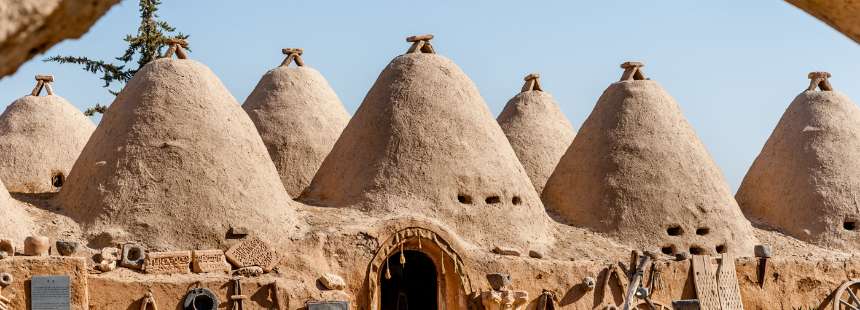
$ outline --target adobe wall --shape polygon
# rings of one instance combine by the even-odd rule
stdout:
[[[12,275],[12,280],[10,285],[0,289],[0,295],[10,300],[9,309],[30,309],[30,300],[26,297],[30,296],[30,280],[33,275],[68,275],[70,279],[70,302],[72,310],[84,310],[89,309],[87,264],[86,259],[79,257],[34,257],[14,256],[0,260],[0,273],[8,273]]]
[[[557,305],[561,309],[599,309],[611,303],[621,304],[624,287],[612,276],[607,287],[602,287],[608,262],[588,261],[552,261],[522,258],[493,257],[488,255],[475,260],[468,266],[470,277],[483,279],[485,273],[503,270],[513,275],[513,289],[529,291],[529,309],[534,309],[543,288],[552,292],[558,297]],[[796,257],[786,258],[778,257],[768,260],[767,278],[764,288],[760,288],[757,279],[758,260],[754,258],[741,258],[736,260],[737,272],[745,309],[773,309],[814,308],[829,306],[830,295],[843,281],[860,276],[860,262],[845,260],[808,260]],[[126,278],[111,275],[89,275],[90,306],[94,309],[138,308],[140,300],[148,290],[154,293],[160,309],[177,309],[188,289],[196,287],[206,287],[217,293],[223,309],[231,309],[225,302],[231,290],[228,276],[141,276]],[[245,305],[246,309],[302,309],[308,300],[349,300],[353,309],[368,309],[366,304],[357,303],[356,297],[366,293],[361,291],[363,285],[350,285],[346,292],[319,290],[318,284],[302,279],[302,275],[283,272],[279,274],[243,280],[244,293],[251,298]],[[660,285],[651,300],[668,305],[673,300],[695,298],[689,261],[659,261]],[[581,282],[585,276],[595,277],[597,288],[588,291]],[[486,281],[479,281],[482,289],[487,290]],[[280,308],[275,300],[281,300]],[[449,309],[457,309],[449,304]]]

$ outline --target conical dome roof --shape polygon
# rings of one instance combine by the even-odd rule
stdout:
[[[483,244],[512,242],[520,245],[530,242],[542,242],[548,239],[546,230],[549,220],[520,163],[472,81],[450,60],[434,53],[428,35],[406,39],[414,44],[408,53],[397,57],[383,70],[302,197],[308,203],[361,209],[383,216],[420,216],[453,228],[462,236]]]
[[[23,245],[23,240],[28,236],[32,235],[35,226],[31,218],[27,212],[19,207],[16,203],[10,196],[1,180],[0,183],[0,239],[11,239],[17,248]]]
[[[720,172],[682,114],[677,103],[657,82],[645,79],[639,63],[624,63],[625,73],[620,82],[613,83],[605,90],[546,185],[542,197],[545,204],[571,224],[610,234],[623,242],[649,250],[660,250],[668,254],[682,252],[709,254],[726,251],[739,254],[751,254],[755,241],[750,224],[743,216]]]
[[[145,65],[125,87],[107,111],[74,166],[58,198],[61,206],[89,232],[93,242],[109,239],[133,240],[157,249],[181,249],[219,247],[231,225],[249,227],[264,238],[275,240],[281,229],[291,229],[296,223],[293,208],[263,143],[250,119],[212,71],[196,61],[185,59],[180,45],[173,44],[167,54],[176,51],[180,59],[161,58]]]
[[[49,75],[38,75],[37,86],[32,93],[13,102],[0,117],[0,179],[4,180],[8,190],[15,192],[37,193],[57,191],[62,185],[66,176],[95,128],[94,124],[76,108],[63,98],[54,94],[50,84],[54,78]],[[38,96],[43,87],[47,90],[47,96]]]
[[[542,192],[545,184],[559,160],[564,154],[575,135],[575,130],[559,108],[554,98],[540,87],[539,74],[530,74],[525,77],[525,84],[521,92],[509,100],[497,120],[526,171],[538,193]]]
[[[246,100],[243,107],[254,123],[265,144],[285,187],[290,195],[297,196],[306,188],[349,120],[349,116],[337,96],[324,77],[315,69],[305,66],[301,58],[302,49],[284,49],[287,58],[281,66],[266,73]],[[287,67],[294,58],[298,67]]]
[[[828,73],[811,73],[812,82],[810,88],[798,95],[788,107],[742,182],[736,197],[743,211],[752,219],[774,226],[797,238],[828,247],[855,250],[860,246],[860,239],[857,234],[860,229],[860,163],[857,156],[860,149],[860,108],[845,95],[831,89],[827,81]],[[821,91],[814,90],[821,84]]]

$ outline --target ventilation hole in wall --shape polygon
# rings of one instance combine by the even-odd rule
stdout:
[[[463,194],[459,194],[457,197],[458,202],[459,202],[463,204],[472,204],[472,197],[468,195]]]
[[[521,198],[518,196],[514,196],[512,199],[512,203],[515,205],[520,205],[522,202]]]
[[[488,204],[496,204],[501,202],[501,200],[499,196],[490,196],[486,198],[485,201]]]
[[[670,236],[679,236],[683,234],[683,229],[679,226],[674,226],[667,228],[667,234]]]
[[[661,247],[661,251],[663,254],[670,255],[674,255],[675,253],[674,246],[663,246],[665,247]]]
[[[64,179],[65,179],[63,174],[62,172],[54,174],[51,178],[51,183],[54,187],[58,188],[62,187],[64,183]]]
[[[857,222],[853,221],[845,221],[843,224],[843,228],[846,230],[853,231],[857,229]]]
[[[709,232],[709,228],[705,227],[701,227],[696,229],[696,234],[699,235],[703,236],[708,234]]]
[[[724,244],[719,244],[721,245],[717,245],[715,249],[717,253],[724,254],[722,253],[727,253],[727,246]]]
[[[689,253],[692,255],[701,255],[705,254],[705,253],[704,249],[698,246],[691,246],[689,249]]]

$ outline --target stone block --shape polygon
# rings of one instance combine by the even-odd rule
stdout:
[[[493,273],[491,274],[487,274],[486,277],[490,285],[493,290],[500,290],[504,288],[509,288],[512,281],[510,274],[500,273]]]
[[[14,256],[15,252],[15,248],[14,245],[10,239],[0,239],[0,252],[4,252],[9,256]],[[1,253],[0,253],[1,256],[3,254]]]
[[[249,234],[249,230],[247,227],[241,226],[231,226],[229,230],[229,235],[234,238],[238,238],[247,236]]]
[[[42,236],[30,236],[25,239],[24,244],[24,254],[27,256],[45,256],[49,255],[50,247],[50,242],[48,237]]]
[[[279,256],[275,250],[266,242],[255,236],[252,236],[245,239],[233,246],[225,253],[227,260],[237,268],[253,266],[259,266],[266,272],[270,271],[275,267],[279,260]]]
[[[120,262],[120,266],[127,268],[139,270],[143,268],[146,256],[146,251],[144,247],[140,245],[131,243],[127,243],[122,246],[122,258]]]
[[[58,240],[55,244],[57,252],[62,256],[70,256],[74,255],[77,251],[79,247],[79,242],[70,241]]]
[[[192,255],[191,251],[173,251],[169,252],[151,252],[146,255],[144,266],[145,273],[158,274],[173,274],[190,273],[190,267],[192,259]]]
[[[324,273],[319,279],[320,283],[326,288],[330,290],[342,290],[346,288],[346,284],[343,278],[337,275],[329,273]]]
[[[226,273],[230,271],[230,264],[227,263],[224,252],[221,250],[215,249],[213,250],[195,250],[192,254],[192,270],[196,273]]]
[[[101,249],[100,254],[100,259],[104,261],[115,261],[119,260],[119,255],[120,251],[118,248],[114,247],[106,247]]]
[[[520,250],[515,248],[500,246],[496,246],[492,251],[492,252],[500,255],[513,256],[520,256],[521,254]]]

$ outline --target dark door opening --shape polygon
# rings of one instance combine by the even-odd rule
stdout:
[[[400,252],[395,253],[389,257],[384,268],[388,268],[391,276],[388,280],[384,269],[380,274],[381,292],[381,310],[437,310],[437,275],[435,265],[431,258],[419,251],[407,250],[403,252],[406,264],[400,265]]]

